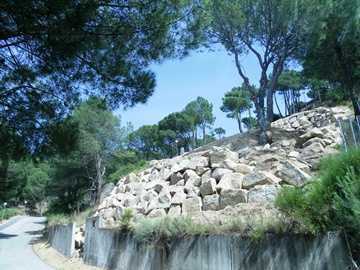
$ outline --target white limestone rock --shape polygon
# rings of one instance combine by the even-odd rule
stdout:
[[[282,180],[270,173],[265,171],[258,171],[246,175],[243,177],[242,186],[243,189],[249,189],[257,185],[259,185],[270,184],[270,185],[279,183]]]
[[[224,168],[232,170],[232,171],[237,173],[248,174],[253,172],[253,168],[250,166],[244,164],[233,162],[235,161],[230,160],[226,159],[228,160],[224,160]]]
[[[198,215],[200,212],[201,214],[202,206],[202,201],[200,197],[192,197],[186,199],[182,206],[182,215],[185,216],[191,216]]]
[[[179,191],[175,193],[171,199],[171,205],[182,205],[186,199],[187,197],[187,193],[186,195],[183,191]]]
[[[247,193],[248,191],[241,189],[223,189],[222,191],[221,189],[219,200],[219,207],[220,209],[224,209],[227,206],[232,206],[236,205],[240,203],[246,203],[247,201]]]
[[[216,193],[216,180],[213,178],[209,178],[202,182],[200,188],[200,192],[202,196],[210,195]]]
[[[124,185],[125,184],[127,184],[133,182],[139,182],[139,178],[133,173],[131,173],[125,177]]]
[[[167,214],[168,217],[173,218],[177,218],[181,216],[181,206],[179,205],[171,205],[171,206]]]
[[[248,203],[259,203],[272,202],[274,201],[276,196],[280,189],[280,185],[257,185],[250,189],[249,188],[248,199]]]
[[[238,160],[238,154],[235,152],[231,151],[227,149],[224,149],[220,147],[213,147],[210,156],[210,164],[212,168],[224,167],[223,166],[223,161],[227,159],[229,159],[235,162],[239,161]]]
[[[241,189],[242,187],[242,183],[244,176],[244,174],[240,173],[230,173],[223,175],[223,176],[215,188],[219,191],[223,189]]]
[[[230,169],[221,168],[217,168],[212,172],[211,177],[216,179],[217,181],[217,183],[221,179],[223,175],[234,172]]]
[[[288,161],[284,163],[282,168],[279,173],[279,177],[286,182],[294,186],[300,187],[304,185],[310,177],[311,176],[301,170],[291,163],[291,162]]]
[[[163,209],[155,209],[151,211],[147,216],[147,218],[154,219],[164,219],[162,218],[166,217],[166,211]]]
[[[158,200],[157,208],[165,209],[170,207],[171,203],[171,195],[168,193],[164,193],[166,194],[159,195]]]
[[[219,194],[211,194],[213,195],[208,195],[203,197],[202,201],[203,205],[203,211],[213,210],[214,211],[219,210]]]

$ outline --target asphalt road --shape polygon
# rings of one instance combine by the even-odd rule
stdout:
[[[33,250],[32,243],[37,237],[41,236],[45,225],[45,218],[41,217],[19,217],[0,227],[0,270],[53,270],[55,269],[42,261]]]

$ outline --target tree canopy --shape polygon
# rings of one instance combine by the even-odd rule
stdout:
[[[253,105],[252,104],[249,99],[250,94],[247,90],[245,86],[244,85],[241,87],[235,87],[231,89],[231,91],[225,93],[225,97],[222,99],[223,103],[224,104],[220,107],[221,111],[225,112],[227,117],[229,118],[233,118],[237,120],[239,131],[241,133],[243,132],[242,123],[242,113],[246,111],[251,109]],[[248,116],[251,117],[251,115]]]
[[[155,75],[150,69],[150,65],[155,62],[160,62],[169,57],[185,57],[191,49],[196,47],[199,34],[199,4],[196,0],[155,1],[146,2],[138,0],[130,1],[118,0],[90,1],[61,0],[57,1],[13,0],[0,2],[0,124],[2,130],[9,130],[21,137],[28,149],[35,152],[47,141],[46,126],[53,124],[55,119],[59,118],[69,111],[84,95],[104,98],[111,107],[132,106],[138,103],[144,103],[153,92],[156,84]]]
[[[318,35],[321,35],[317,44],[310,42],[303,44],[303,49],[299,52],[298,56],[302,61],[305,72],[308,76],[315,77],[321,80],[326,80],[335,86],[340,85],[345,88],[351,100],[354,109],[355,115],[360,115],[360,109],[357,104],[358,100],[358,85],[360,81],[360,20],[359,16],[360,12],[360,1],[356,0],[341,0],[337,1],[330,1],[332,6],[323,22],[322,28]]]
[[[309,33],[317,30],[321,22],[322,14],[327,11],[327,1],[323,1],[305,0],[294,1],[280,0],[258,0],[254,1],[240,0],[214,0],[206,2],[209,15],[208,43],[221,43],[230,54],[234,56],[235,64],[238,72],[251,96],[254,103],[260,130],[259,143],[264,144],[268,142],[267,132],[270,128],[270,124],[273,118],[273,96],[279,77],[285,66],[292,58]],[[258,92],[254,88],[245,71],[242,61],[247,54],[254,54],[260,68]],[[272,72],[272,79],[268,77]]]

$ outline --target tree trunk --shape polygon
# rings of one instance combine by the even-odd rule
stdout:
[[[237,118],[238,126],[240,133],[243,133],[243,131],[241,123],[241,113],[238,113]]]
[[[105,172],[105,168],[102,168],[102,159],[100,155],[101,154],[97,154],[95,158],[96,176],[95,184],[96,190],[95,202],[96,204],[100,204],[100,200],[102,187],[102,179]]]
[[[205,122],[202,127],[203,139],[204,144],[203,142],[204,146],[206,143],[206,127]]]

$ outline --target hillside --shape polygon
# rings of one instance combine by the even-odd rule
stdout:
[[[284,185],[303,186],[309,178],[315,175],[319,159],[325,156],[337,153],[342,142],[340,132],[337,126],[337,119],[341,117],[345,118],[350,116],[352,111],[346,107],[337,107],[331,108],[322,107],[309,111],[301,112],[272,123],[273,141],[271,145],[259,146],[257,142],[257,135],[255,129],[219,140],[193,151],[171,159],[155,160],[150,162],[149,168],[137,174],[131,174],[119,180],[117,184],[103,200],[95,214],[102,217],[102,227],[118,227],[122,215],[126,209],[131,209],[134,216],[150,219],[162,219],[166,217],[176,218],[186,216],[206,225],[215,226],[228,224],[235,220],[240,220],[248,222],[271,219],[279,216],[272,204],[276,195]]]

